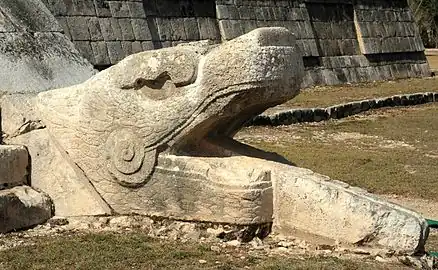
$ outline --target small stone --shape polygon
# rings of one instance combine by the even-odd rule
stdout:
[[[331,251],[335,249],[335,247],[331,245],[323,244],[319,244],[321,245],[317,245],[316,249],[319,250],[329,250]]]
[[[280,241],[277,245],[277,246],[282,247],[288,248],[295,245],[293,242],[284,241]]]
[[[68,225],[69,223],[69,222],[66,218],[62,217],[53,217],[47,221],[47,223],[50,227],[61,226]]]
[[[208,262],[206,260],[200,259],[199,262],[200,264],[204,264]]]
[[[310,246],[306,243],[307,242],[303,240],[299,242],[298,247],[302,249],[306,249]]]
[[[376,256],[375,259],[376,261],[384,263],[388,262],[389,261],[379,256]]]
[[[250,242],[251,246],[255,249],[259,249],[263,248],[263,243],[261,239],[257,237],[254,237]]]
[[[241,242],[237,240],[232,240],[225,243],[229,246],[238,247],[241,245]]]
[[[221,248],[217,246],[212,246],[211,245],[210,250],[216,252],[220,252],[221,250]]]
[[[362,249],[358,249],[360,248],[356,249],[354,249],[351,251],[355,254],[362,255],[370,255],[370,252],[366,250]]]
[[[221,228],[216,228],[218,229],[211,228],[207,228],[206,232],[209,236],[216,237],[220,237],[218,236],[224,232],[225,231]]]

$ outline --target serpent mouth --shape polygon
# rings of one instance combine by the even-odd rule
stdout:
[[[269,89],[274,89],[278,90],[282,83],[281,81],[270,81],[256,84],[238,85],[242,89],[248,89],[234,92],[230,91],[226,94],[213,99],[211,103],[228,104],[221,108],[220,113],[207,113],[210,117],[199,122],[184,129],[189,132],[182,132],[184,135],[180,137],[164,152],[180,156],[205,157],[219,157],[246,156],[265,159],[290,165],[293,165],[281,156],[277,154],[263,151],[248,145],[238,142],[232,138],[244,125],[248,121],[268,108],[282,103],[299,93],[298,89],[283,96],[279,96],[275,99],[271,98]],[[203,109],[204,112],[208,110],[212,105],[207,104]]]
[[[296,46],[294,35],[284,28],[266,29],[255,29],[253,33],[238,38],[210,51],[199,65],[197,79],[192,86],[205,89],[198,98],[202,101],[192,113],[190,117],[168,135],[166,143],[167,151],[173,154],[206,155],[221,155],[226,152],[209,149],[204,149],[207,145],[216,144],[220,141],[230,141],[234,134],[242,128],[246,122],[267,109],[291,99],[299,93],[299,88],[303,75],[303,67],[302,58]],[[229,59],[226,63],[223,59]]]

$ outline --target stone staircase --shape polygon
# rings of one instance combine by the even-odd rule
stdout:
[[[14,145],[0,145],[0,233],[4,233],[14,231],[31,227],[35,225],[43,223],[51,217],[53,212],[53,204],[51,199],[45,194],[30,187],[30,160],[28,152],[24,146]]]

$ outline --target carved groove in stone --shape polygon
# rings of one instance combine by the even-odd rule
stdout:
[[[138,187],[144,185],[148,180],[152,172],[156,162],[156,150],[146,152],[144,148],[144,144],[140,138],[132,130],[126,129],[118,130],[111,133],[108,139],[106,148],[108,161],[107,166],[108,170],[116,181],[122,186],[133,187]]]

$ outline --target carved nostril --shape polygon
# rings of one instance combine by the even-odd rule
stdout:
[[[136,88],[140,88],[147,84],[147,80],[143,78],[137,78],[134,83]]]

